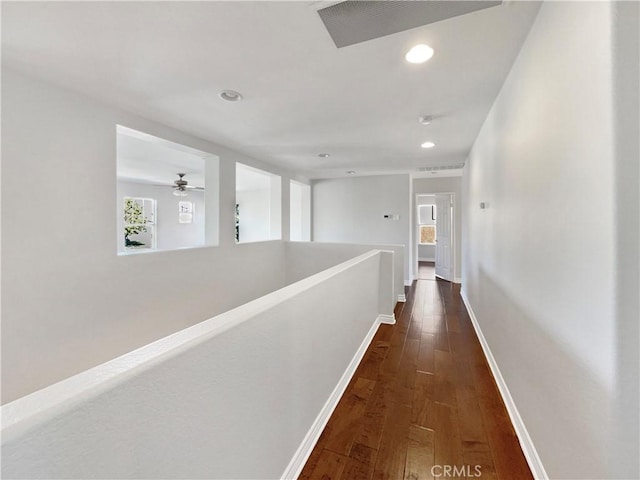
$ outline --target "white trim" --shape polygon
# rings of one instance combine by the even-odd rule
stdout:
[[[383,324],[388,324],[392,325],[396,324],[396,319],[394,314],[389,315],[383,314],[379,314],[377,318],[377,322]]]
[[[453,282],[457,284],[461,284],[462,282],[461,277],[454,277],[454,278]]]
[[[478,321],[463,290],[460,294],[466,307],[488,363],[515,430],[524,454],[533,475],[536,480],[550,480],[546,472],[532,440],[520,415],[506,383],[500,371],[497,363],[483,334]]]
[[[287,479],[293,480],[297,479],[310,455],[322,432],[343,394],[364,355],[376,332],[380,324],[380,317],[389,317],[384,315],[379,315],[369,331],[331,394],[305,436],[281,477],[282,480]]]
[[[407,302],[406,301],[406,296],[405,294],[402,294],[398,295],[398,302],[403,303]]]
[[[413,284],[411,283],[417,279],[417,277],[415,277],[409,282],[405,281],[404,284],[404,286],[409,287]]]
[[[418,257],[418,261],[424,261],[431,262],[435,262],[435,258]]]
[[[141,371],[182,354],[185,350],[199,345],[271,309],[320,283],[326,282],[336,275],[380,254],[380,250],[371,250],[361,255],[258,298],[233,309],[179,331],[104,363],[1,406],[0,415],[2,422],[0,433],[4,442],[17,438],[19,432],[52,418],[59,412],[69,410],[75,401],[86,401],[97,396],[125,379],[137,374]]]

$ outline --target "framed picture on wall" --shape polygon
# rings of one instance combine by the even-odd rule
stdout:
[[[193,223],[194,203],[189,201],[180,201],[178,205],[179,207],[179,223],[184,224],[189,224]]]

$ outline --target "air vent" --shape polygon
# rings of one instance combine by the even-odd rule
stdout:
[[[482,0],[462,1],[437,0],[421,1],[381,1],[354,0],[341,2],[318,10],[320,17],[337,47],[340,48],[455,17],[499,5],[502,1],[486,1]]]
[[[418,171],[423,172],[435,171],[446,170],[461,169],[464,167],[464,163],[461,163],[462,164],[436,166],[424,167],[422,167],[418,168]]]

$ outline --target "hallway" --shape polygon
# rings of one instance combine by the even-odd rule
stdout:
[[[419,261],[418,274],[418,280],[436,280],[435,273],[435,262]]]
[[[431,479],[439,477],[518,480],[532,478],[531,474],[467,313],[459,295],[459,286],[442,281],[422,279],[433,274],[433,267],[421,262],[419,279],[408,289],[407,302],[396,306],[397,325],[381,325],[346,391],[324,430],[300,476],[300,480],[336,479]]]

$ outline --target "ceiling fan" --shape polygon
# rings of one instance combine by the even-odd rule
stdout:
[[[201,187],[196,187],[188,185],[188,183],[184,178],[186,174],[184,173],[177,173],[179,178],[174,181],[173,192],[174,196],[182,197],[187,196],[187,190],[205,190]]]

